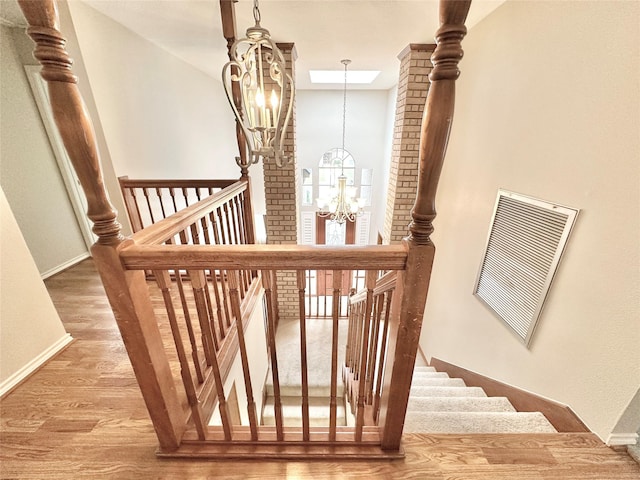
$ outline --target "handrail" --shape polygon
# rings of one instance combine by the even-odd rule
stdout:
[[[132,238],[137,244],[150,245],[159,245],[176,235],[191,225],[199,220],[208,213],[227,202],[234,197],[247,189],[248,183],[244,180],[238,180],[230,186],[162,220],[134,234]]]
[[[343,246],[335,247],[316,245],[150,245],[127,244],[121,249],[120,254],[124,267],[130,270],[159,269],[171,269],[176,267],[192,269],[207,269],[214,265],[216,269],[249,269],[300,270],[311,269],[340,270],[346,269],[403,270],[406,264],[407,254],[405,247],[400,245]]]
[[[223,189],[237,182],[237,179],[150,179],[130,179],[126,176],[118,178],[120,185],[125,188],[208,188]]]

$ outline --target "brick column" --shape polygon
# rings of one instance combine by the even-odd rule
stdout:
[[[266,211],[266,222],[267,244],[298,244],[298,232],[297,223],[299,207],[298,196],[298,171],[296,157],[296,143],[295,138],[296,119],[294,102],[293,109],[284,147],[286,155],[293,158],[292,162],[284,167],[277,167],[274,162],[264,162],[264,176]],[[295,271],[282,271],[277,273],[278,308],[280,318],[298,318],[298,293]],[[277,43],[284,56],[287,64],[288,73],[295,79],[295,73],[294,64],[298,54],[293,43]]]
[[[433,67],[430,58],[436,44],[409,44],[398,56],[401,62],[398,86],[392,153],[383,235],[384,244],[399,243],[401,239],[408,235],[408,226],[411,220],[410,212],[415,200],[418,174],[420,130],[425,103],[430,83],[428,76]]]

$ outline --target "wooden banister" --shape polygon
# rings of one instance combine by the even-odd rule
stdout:
[[[177,265],[187,268],[208,268],[212,265],[224,269],[253,269],[290,270],[323,268],[328,270],[344,268],[352,270],[367,269],[404,270],[407,258],[406,248],[401,245],[378,245],[351,247],[336,247],[304,245],[148,245],[131,244],[121,250],[121,259],[127,269],[151,269],[155,268],[170,269]]]
[[[246,191],[248,183],[241,179],[223,190],[200,201],[134,234],[131,238],[137,243],[146,245],[155,244],[161,244],[197,222],[209,213],[220,207],[240,193]]]
[[[466,33],[465,20],[472,0],[440,0],[440,27],[436,34],[436,48],[432,56],[434,67],[430,76],[431,85],[428,92],[421,130],[419,157],[419,170],[417,196],[411,213],[410,236],[403,241],[408,250],[406,270],[399,273],[392,303],[390,333],[387,346],[390,374],[385,373],[380,412],[380,423],[383,449],[395,450],[399,448],[411,383],[433,263],[435,248],[430,238],[433,228],[432,222],[436,215],[435,196],[452,124],[455,95],[455,81],[459,75],[457,65],[463,54],[460,42]]]

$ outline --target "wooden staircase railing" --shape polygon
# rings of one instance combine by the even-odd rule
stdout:
[[[118,178],[119,184],[133,232],[137,232],[211,195],[235,183],[238,180],[182,180],[130,179],[126,175]]]
[[[28,33],[37,45],[33,53],[42,65],[42,76],[47,82],[55,121],[88,201],[88,213],[98,239],[91,250],[159,440],[161,455],[241,457],[356,457],[385,458],[401,456],[400,443],[434,253],[430,237],[435,211],[434,199],[452,121],[457,64],[462,56],[460,43],[466,32],[464,24],[470,1],[441,1],[441,26],[436,35],[437,47],[432,58],[434,65],[421,134],[418,190],[408,237],[402,245],[336,248],[282,245],[251,245],[252,216],[247,169],[240,156],[242,180],[124,239],[104,186],[93,128],[71,70],[72,63],[66,51],[54,0],[18,0],[29,24]],[[363,319],[379,312],[376,299],[385,294],[386,362],[383,372],[369,346],[377,327],[365,321],[350,348],[359,380],[355,427],[336,427],[334,401],[339,372],[336,355],[337,311],[333,315],[331,413],[328,427],[288,427],[276,419],[276,427],[258,426],[247,338],[243,335],[263,294],[267,321],[266,336],[274,375],[278,375],[275,333],[277,302],[273,279],[277,270],[297,270],[300,288],[306,270],[333,270],[333,295],[341,295],[341,270],[367,270]],[[248,425],[233,425],[226,403],[223,372],[236,350],[240,352],[249,420]],[[396,270],[393,288],[376,296],[375,271]],[[380,397],[371,416],[375,425],[369,425],[366,410],[371,372],[378,372],[371,395]],[[208,425],[217,404],[222,426]],[[226,205],[236,210],[222,219],[216,213]],[[157,287],[145,280],[144,270],[153,271]],[[162,299],[159,305],[151,294],[156,287]],[[304,317],[303,291],[300,304],[300,319]],[[230,7],[230,0],[221,0],[221,7]],[[240,209],[237,203],[244,195],[245,203]],[[214,238],[226,234],[227,242]],[[302,362],[308,353],[301,347]],[[304,322],[299,323],[304,338]],[[274,390],[280,379],[274,377]]]
[[[380,400],[386,355],[386,349],[392,312],[391,308],[397,280],[397,271],[393,270],[376,279],[375,272],[368,272],[366,288],[349,298],[349,316],[347,341],[343,379],[347,388],[347,399],[358,422],[363,422],[365,418],[369,424],[377,424],[380,408]]]

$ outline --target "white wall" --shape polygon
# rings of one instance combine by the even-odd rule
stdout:
[[[429,358],[433,356],[570,405],[594,432],[605,440],[640,385],[640,241],[640,110],[639,35],[640,5],[636,2],[553,2],[521,1],[506,3],[471,30],[463,45],[465,52],[458,84],[456,114],[438,196],[434,239],[437,251],[420,346]],[[582,209],[529,349],[525,348],[471,293],[482,256],[496,192],[499,187]]]
[[[233,115],[226,99],[221,81],[211,77],[143,38],[82,2],[68,2],[69,8],[115,171],[118,176],[127,175],[133,178],[239,178],[240,171],[235,162],[237,148]],[[257,205],[256,212],[264,211],[263,206]],[[255,183],[262,183],[262,177],[253,179]]]
[[[23,29],[16,29],[0,26],[1,37],[0,102],[2,106],[2,120],[0,124],[0,181],[40,273],[45,275],[72,260],[87,254],[87,250],[38,110],[25,74],[23,64],[37,64],[31,54],[34,45],[25,34]]]
[[[373,191],[377,193],[384,178],[384,164],[390,160],[385,158],[386,148],[387,91],[379,90],[351,90],[347,94],[345,149],[353,155],[356,163],[356,178],[359,185],[361,168],[373,168]],[[313,168],[314,183],[317,183],[317,169],[321,156],[332,148],[341,147],[342,135],[343,90],[303,90],[297,92],[296,102],[297,168]],[[371,207],[365,209],[376,213],[372,215],[372,223],[370,243],[376,243],[377,225],[384,221],[385,198],[374,194]],[[301,207],[301,211],[314,211],[318,208],[314,205],[309,207]],[[314,200],[317,195],[317,189],[314,193]]]
[[[71,341],[71,337],[66,333],[37,269],[6,198],[4,191],[0,189],[0,262],[2,266],[0,276],[0,395],[4,393]]]

